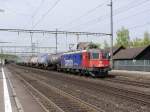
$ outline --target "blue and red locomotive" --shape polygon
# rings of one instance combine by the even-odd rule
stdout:
[[[108,57],[108,54],[100,50],[90,49],[92,50],[86,50],[73,52],[65,53],[61,56],[61,69],[67,71],[79,72],[80,73],[85,75],[98,76],[106,75],[110,69],[110,65]]]
[[[109,57],[108,53],[105,52],[101,50],[91,49],[89,50],[75,51],[71,52],[55,54],[45,54],[33,57],[32,56],[30,60],[29,58],[29,62],[24,62],[26,66],[27,65],[33,66],[31,67],[36,67],[46,69],[50,69],[67,72],[79,73],[83,75],[89,75],[94,77],[99,76],[103,76],[107,75],[107,74],[110,69],[110,65],[108,57]]]

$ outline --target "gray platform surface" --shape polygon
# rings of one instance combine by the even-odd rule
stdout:
[[[8,89],[9,94],[11,102],[12,110],[12,112],[44,112],[44,111],[41,107],[35,100],[31,95],[24,87],[23,83],[18,80],[8,69],[4,67],[4,70],[6,78]],[[5,112],[4,96],[3,85],[3,79],[1,67],[0,68],[0,112]],[[19,104],[22,108],[21,111],[18,111],[18,106]],[[17,97],[18,101],[16,103],[16,99]],[[14,94],[14,90],[15,92],[15,97]]]
[[[1,68],[0,69],[0,112],[4,112],[4,98],[3,95],[4,97],[3,90],[3,80]]]
[[[7,68],[5,68],[5,72],[7,72],[9,79],[10,79],[14,89],[16,93],[18,100],[19,98],[19,103],[20,103],[22,107],[24,112],[44,112],[44,111],[41,107],[35,100],[31,95],[25,88],[23,84],[19,79],[14,76],[13,75]]]

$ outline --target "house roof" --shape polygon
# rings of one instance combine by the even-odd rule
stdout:
[[[136,59],[138,55],[139,56],[143,51],[144,53],[144,49],[145,50],[149,47],[150,47],[150,46],[146,46],[145,47],[131,48],[124,49],[122,50],[117,53],[115,54],[117,55],[114,55],[113,59],[117,60],[118,59]]]
[[[118,47],[113,47],[113,55],[114,55],[118,52],[123,49],[126,49],[122,46]],[[104,49],[106,52],[110,52],[111,48],[106,48]]]

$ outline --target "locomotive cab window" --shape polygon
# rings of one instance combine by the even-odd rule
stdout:
[[[110,59],[109,53],[105,52],[103,52],[103,58],[106,59]]]
[[[91,53],[91,59],[99,59],[99,53]]]

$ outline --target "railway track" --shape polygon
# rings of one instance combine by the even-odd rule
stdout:
[[[132,90],[128,90],[124,88],[121,88],[117,86],[117,87],[112,85],[104,84],[101,83],[100,85],[100,83],[96,84],[97,83],[89,82],[87,84],[87,81],[75,80],[77,79],[73,80],[69,80],[63,79],[64,82],[68,82],[68,80],[70,84],[72,84],[76,85],[81,86],[88,89],[92,91],[95,91],[95,93],[106,93],[112,95],[116,95],[114,96],[119,97],[124,99],[128,99],[129,101],[133,101],[139,104],[145,105],[149,105],[150,107],[150,95],[145,93],[143,93],[139,91]]]
[[[132,90],[128,90],[123,88],[112,86],[114,85],[101,84],[88,81],[75,79],[73,80],[69,80],[66,78],[62,79],[61,77],[57,77],[57,79],[62,80],[65,82],[73,83],[74,84],[85,87],[86,88],[93,90],[97,92],[102,92],[115,95],[115,96],[130,100],[131,101],[135,101],[133,102],[139,103],[145,105],[150,105],[150,95],[148,94],[143,93],[138,91]],[[34,72],[34,69],[31,69],[31,71],[33,70]],[[43,72],[41,71],[39,72],[43,73],[44,71]],[[36,70],[35,70],[36,72],[38,71]],[[55,75],[54,77],[56,78]],[[30,69],[29,67],[28,69]]]
[[[109,108],[107,111],[107,105],[110,103],[106,103],[106,106],[102,104],[104,106],[99,106],[101,101],[99,100],[99,94],[106,94],[112,97],[115,97],[121,99],[126,102],[126,101],[131,103],[132,106],[132,103],[137,104],[141,107],[145,106],[148,107],[150,106],[150,100],[149,102],[150,97],[148,94],[142,93],[138,91],[124,89],[119,87],[119,90],[117,85],[116,88],[114,85],[102,84],[98,82],[101,80],[94,80],[88,79],[88,81],[87,82],[86,78],[81,78],[74,76],[63,75],[63,73],[52,72],[38,69],[23,67],[19,68],[17,68],[20,73],[23,72],[27,74],[25,75],[29,74],[32,75],[31,79],[34,77],[34,78],[38,78],[38,80],[39,80],[46,83],[48,85],[53,85],[53,87],[57,87],[58,90],[64,91],[85,102],[89,102],[88,103],[100,108],[102,111],[111,112]],[[116,105],[116,112],[125,112],[129,109],[125,109],[128,107],[119,107]],[[84,96],[79,94],[81,92],[75,91],[75,89],[78,90],[78,89],[83,91],[88,94]],[[71,85],[66,87],[64,86],[61,87],[60,85],[69,85],[67,84]],[[112,105],[112,106],[109,107],[114,108],[115,105]],[[35,82],[36,81],[32,80],[29,81]],[[14,68],[10,68],[13,70],[14,70]],[[43,91],[48,89],[46,88]],[[105,102],[102,101],[104,104]],[[81,94],[83,94],[82,91]],[[70,86],[73,85],[75,86]],[[89,91],[86,90],[91,90]],[[94,100],[95,97],[95,102]],[[100,112],[99,110],[98,112]],[[53,81],[50,81],[51,80]],[[118,84],[119,86],[119,83]]]
[[[139,87],[150,88],[150,83],[146,82],[132,81],[134,80],[130,81],[132,80],[128,80],[120,78],[119,79],[117,78],[114,78],[110,79],[105,79],[105,81],[107,81],[111,82],[124,84],[129,85],[131,85]]]
[[[43,109],[45,112],[65,112],[55,104],[47,97],[41,92],[37,89],[34,87],[23,78],[19,75],[15,75],[24,85],[26,89],[27,91],[28,89],[28,91],[33,97],[38,104],[40,104],[40,105]]]
[[[108,101],[107,99],[107,101],[103,99],[100,98],[103,96],[99,95],[102,93],[96,93],[98,92],[92,93],[90,93],[84,86],[84,88],[73,85],[70,83],[69,82],[70,86],[69,89],[64,82],[63,80],[62,83],[59,79],[59,81],[54,79],[53,77],[52,79],[48,76],[49,77],[44,77],[45,73],[40,73],[40,74],[36,72],[36,73],[34,72],[32,73],[33,77],[37,78],[42,81],[47,83],[49,85],[54,85],[54,87],[56,87],[62,90],[63,91],[64,91],[79,99],[84,100],[82,101],[87,102],[92,105],[93,105],[97,108],[100,108],[101,111],[106,112],[112,112],[112,110],[116,112],[127,112],[127,108],[123,107],[118,107],[118,104],[116,104],[112,101]],[[30,70],[25,70],[26,73],[31,73]],[[60,85],[65,85],[61,87],[60,86]],[[48,80],[50,79],[53,81]]]
[[[128,80],[120,78],[113,78],[109,79],[111,78],[107,78],[103,80],[105,81],[109,81],[110,82],[123,84],[130,85],[138,87],[150,88],[150,83],[148,82],[132,81],[134,80],[130,81],[132,80]],[[46,73],[50,72],[46,70],[45,70]],[[36,73],[37,70],[35,67],[36,70],[34,70]],[[41,71],[39,68],[38,71]],[[28,67],[25,68],[28,69]],[[34,69],[33,67],[32,69]],[[21,68],[22,68],[22,67],[21,66]],[[29,67],[29,69],[30,69],[30,68]],[[42,71],[43,71],[43,70],[42,69]]]
[[[40,96],[44,97],[44,99],[46,99],[49,105],[48,106],[46,105],[45,107],[48,111],[50,107],[53,106],[53,111],[54,109],[54,108],[59,112],[104,112],[104,110],[102,110],[99,108],[82,100],[75,97],[70,94],[67,93],[61,90],[46,83],[38,79],[34,79],[34,78],[30,76],[31,77],[28,77],[14,70],[13,71],[16,75],[17,73],[17,75],[20,79],[21,80],[27,85],[30,87],[30,91],[32,88],[32,92],[33,90],[36,91],[38,93],[39,93]],[[44,105],[47,103],[43,103]]]

